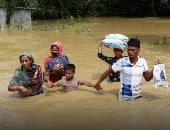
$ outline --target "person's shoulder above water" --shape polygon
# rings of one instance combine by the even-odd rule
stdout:
[[[68,57],[63,55],[63,47],[61,42],[59,41],[57,41],[53,42],[50,46],[50,52],[51,54],[48,59],[47,57],[44,62],[44,66],[45,74],[46,79],[49,84],[53,83],[59,80],[60,80],[63,75],[63,67],[68,61]]]
[[[21,66],[17,68],[14,74],[11,78],[10,83],[8,87],[8,90],[11,91],[18,91],[18,93],[22,96],[31,96],[36,95],[43,92],[42,88],[43,80],[43,73],[40,66],[35,64],[32,55],[26,52],[20,54],[19,59]]]

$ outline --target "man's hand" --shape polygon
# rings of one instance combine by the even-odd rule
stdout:
[[[99,85],[101,84],[96,83],[94,87],[97,91],[101,91],[99,90],[103,88]]]

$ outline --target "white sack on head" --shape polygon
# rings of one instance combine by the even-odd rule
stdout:
[[[120,40],[116,39],[105,39],[100,42],[105,46],[109,48],[117,48],[122,50],[123,51],[124,51],[127,45],[125,41]]]
[[[129,39],[128,37],[122,34],[107,34],[105,37],[105,39],[114,39],[121,40],[127,43]]]

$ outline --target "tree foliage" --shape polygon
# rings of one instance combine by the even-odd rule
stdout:
[[[10,16],[16,7],[23,7],[27,8],[29,7],[34,8],[33,13],[32,15],[34,19],[58,19],[63,18],[80,17],[91,16],[89,15],[96,16],[102,16],[106,15],[115,16],[133,16],[137,17],[146,16],[169,16],[170,14],[170,0],[0,0],[0,6],[4,6],[7,10],[8,17],[9,16]]]

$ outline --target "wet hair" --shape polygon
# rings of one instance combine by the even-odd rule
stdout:
[[[67,64],[67,67],[66,65],[65,70],[73,70],[71,71],[75,73],[75,70],[76,68],[74,64]]]
[[[132,46],[135,47],[140,48],[140,40],[136,38],[130,38],[128,42],[127,43],[128,46]]]

